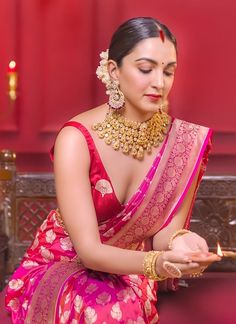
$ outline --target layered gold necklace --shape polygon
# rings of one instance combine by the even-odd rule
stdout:
[[[170,122],[170,118],[166,112],[159,113],[155,113],[149,120],[143,122],[139,122],[131,121],[124,117],[117,111],[113,111],[109,110],[106,116],[104,121],[98,123],[92,124],[92,129],[98,133],[99,138],[104,139],[105,143],[112,146],[115,151],[121,150],[124,154],[129,155],[129,154],[138,160],[142,160],[144,157],[145,151],[150,154],[152,151],[152,147],[158,147],[163,140]]]

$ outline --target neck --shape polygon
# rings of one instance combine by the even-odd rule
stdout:
[[[126,105],[125,107],[117,111],[122,115],[122,116],[131,121],[138,122],[144,122],[150,119],[156,112],[144,112],[139,110],[133,109],[127,109]]]

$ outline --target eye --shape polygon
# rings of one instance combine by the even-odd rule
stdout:
[[[167,76],[174,76],[174,72],[164,71],[164,74]]]
[[[147,74],[151,72],[153,70],[149,69],[143,69],[139,68],[139,71],[145,74]]]

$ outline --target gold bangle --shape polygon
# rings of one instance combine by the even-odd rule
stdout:
[[[143,271],[145,276],[149,279],[151,279],[157,281],[161,281],[166,279],[166,277],[162,276],[157,274],[156,269],[156,261],[159,256],[164,252],[162,251],[150,251],[148,252],[147,252],[144,258],[143,265]]]
[[[168,244],[168,248],[171,250],[172,249],[173,241],[177,236],[183,235],[187,233],[191,233],[191,231],[186,229],[182,229],[178,230],[175,232],[174,233],[171,237]]]

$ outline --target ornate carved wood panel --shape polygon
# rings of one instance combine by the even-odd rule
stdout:
[[[211,250],[216,252],[216,245],[218,241],[225,250],[229,249],[236,251],[236,177],[232,176],[223,177],[221,176],[213,176],[215,177],[206,176],[202,182],[194,205],[192,218],[191,221],[191,229],[198,233],[206,239]],[[221,270],[236,271],[236,261],[228,260],[227,259],[217,264],[213,264],[211,267],[212,270],[216,269]]]
[[[38,228],[51,210],[56,208],[56,198],[53,174],[45,174],[41,173],[37,174],[29,174],[19,173],[16,177],[16,206],[15,204],[16,211],[13,217],[14,246],[11,250],[11,261],[9,267],[14,268],[20,261],[26,248],[29,246],[33,239]]]

